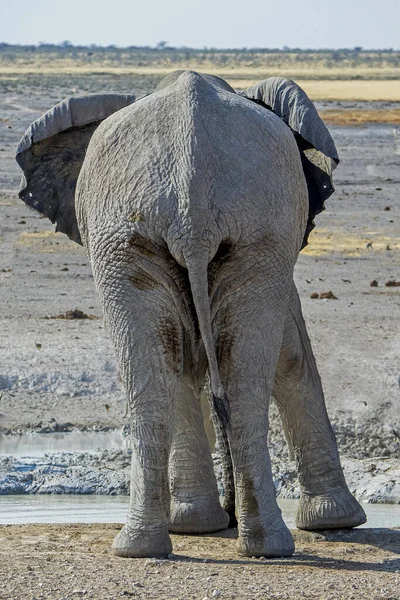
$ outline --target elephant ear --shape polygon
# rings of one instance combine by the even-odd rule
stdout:
[[[309,199],[309,215],[303,245],[307,245],[308,235],[315,226],[313,218],[325,208],[325,202],[334,192],[332,174],[340,160],[333,140],[327,128],[318,113],[314,105],[303,90],[295,83],[287,78],[277,77],[271,77],[245,90],[241,95],[262,105],[276,114],[290,127],[295,137],[300,152],[303,168],[307,183]]]
[[[119,94],[94,94],[85,96],[72,97],[64,100],[52,108],[30,126],[17,147],[16,159],[23,172],[19,193],[19,197],[26,203],[50,219],[52,223],[56,223],[56,230],[67,234],[69,238],[80,244],[82,244],[75,213],[75,189],[80,170],[84,160],[87,147],[94,132],[100,123],[110,115],[135,101],[135,96]]]

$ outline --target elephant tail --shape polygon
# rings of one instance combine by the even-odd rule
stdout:
[[[228,439],[227,430],[221,426],[218,416],[212,410],[212,420],[216,437],[216,450],[219,455],[221,460],[222,479],[223,495],[222,493],[221,503],[222,507],[228,514],[230,518],[229,527],[233,528],[237,527],[237,520],[236,515],[234,478],[232,458]]]
[[[185,256],[185,260],[195,309],[198,321],[200,333],[203,341],[208,362],[209,376],[213,406],[221,427],[225,429],[230,426],[230,411],[228,399],[220,379],[214,341],[212,333],[211,321],[210,302],[208,292],[208,272],[207,274],[208,262],[207,257],[202,255],[196,256]]]
[[[192,295],[198,321],[201,336],[204,344],[208,363],[212,402],[212,408],[211,413],[217,441],[217,445],[221,459],[222,473],[222,481],[224,490],[222,506],[230,517],[229,527],[237,527],[235,512],[235,493],[232,460],[227,430],[230,424],[230,408],[227,396],[220,379],[214,341],[212,333],[210,303],[208,292],[208,262],[207,257],[201,255],[196,257],[185,258]]]

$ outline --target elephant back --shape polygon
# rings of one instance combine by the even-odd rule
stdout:
[[[295,137],[299,149],[308,190],[309,202],[309,215],[303,242],[303,247],[307,245],[309,234],[315,226],[314,219],[325,207],[325,201],[334,193],[332,174],[339,162],[339,157],[332,136],[319,115],[316,108],[304,91],[294,82],[284,77],[271,77],[245,90],[240,94],[272,111],[284,121],[291,129]]]

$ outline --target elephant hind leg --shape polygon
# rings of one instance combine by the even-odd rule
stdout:
[[[170,499],[170,515],[169,530],[178,533],[207,533],[222,530],[228,527],[229,519],[228,515],[220,504],[217,483],[214,473],[211,452],[203,424],[203,415],[199,399],[195,396],[192,388],[184,378],[179,381],[175,398],[174,427],[169,464]]]
[[[113,550],[116,555],[126,557],[167,556],[172,550],[168,529],[185,532],[202,532],[222,529],[227,526],[228,518],[220,506],[210,451],[204,431],[199,403],[193,390],[198,388],[206,363],[196,351],[196,341],[193,330],[189,293],[186,279],[169,253],[145,240],[134,237],[122,252],[120,247],[94,248],[91,253],[95,280],[108,322],[130,408],[132,457],[130,504],[127,523],[114,540]]]
[[[366,522],[365,512],[348,490],[340,462],[335,437],[328,418],[321,382],[305,324],[297,291],[293,283],[290,302],[285,325],[282,346],[275,377],[274,396],[279,408],[285,431],[293,448],[298,470],[300,485],[300,501],[296,521],[297,526],[302,529],[317,529],[354,527]]]
[[[234,472],[236,508],[239,535],[238,550],[241,555],[275,557],[293,555],[294,545],[290,532],[284,522],[276,500],[267,441],[268,431],[268,404],[272,391],[273,380],[279,353],[285,314],[285,300],[290,282],[290,273],[274,273],[274,257],[262,257],[246,248],[237,250],[235,257],[235,269],[221,267],[214,297],[215,314],[214,323],[217,335],[217,352],[221,377],[230,404],[231,418],[230,426],[227,431]],[[251,270],[255,259],[257,263],[257,269]]]

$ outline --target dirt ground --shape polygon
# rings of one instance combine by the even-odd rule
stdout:
[[[204,600],[217,598],[226,599],[290,599],[347,600],[359,598],[397,600],[400,565],[400,530],[367,529],[336,533],[313,533],[294,531],[296,550],[294,557],[270,560],[241,558],[236,554],[235,529],[208,536],[172,536],[174,551],[168,560],[142,559],[128,560],[111,555],[110,544],[120,526],[94,524],[90,525],[29,525],[0,527],[0,576],[1,580],[0,599],[56,600],[85,597],[92,600],[105,600],[123,597],[158,599]]]
[[[20,174],[14,159],[15,146],[32,120],[67,95],[86,92],[127,91],[142,94],[151,91],[160,76],[93,74],[29,74],[0,76],[0,431],[5,433],[49,429],[121,427],[125,403],[85,251],[60,234],[54,234],[54,226],[24,206],[17,196]],[[317,218],[317,228],[296,267],[295,277],[326,394],[327,406],[344,456],[399,458],[400,288],[387,283],[400,281],[399,211],[400,183],[400,148],[394,123],[355,127],[331,126],[342,161],[336,173],[336,195],[327,202],[327,210]],[[0,527],[0,598],[115,598],[120,596],[146,598],[398,598],[400,530],[363,530],[327,536],[295,532],[297,550],[293,558],[268,561],[237,558],[234,540],[223,536],[198,537],[173,536],[174,556],[168,561],[141,560],[129,561],[111,556],[110,543],[117,530],[112,525],[4,526]],[[399,110],[400,102],[323,102],[318,103],[320,110]],[[51,319],[76,308],[96,319]],[[331,291],[336,299],[310,298]],[[272,420],[273,432],[279,428],[278,420]]]

